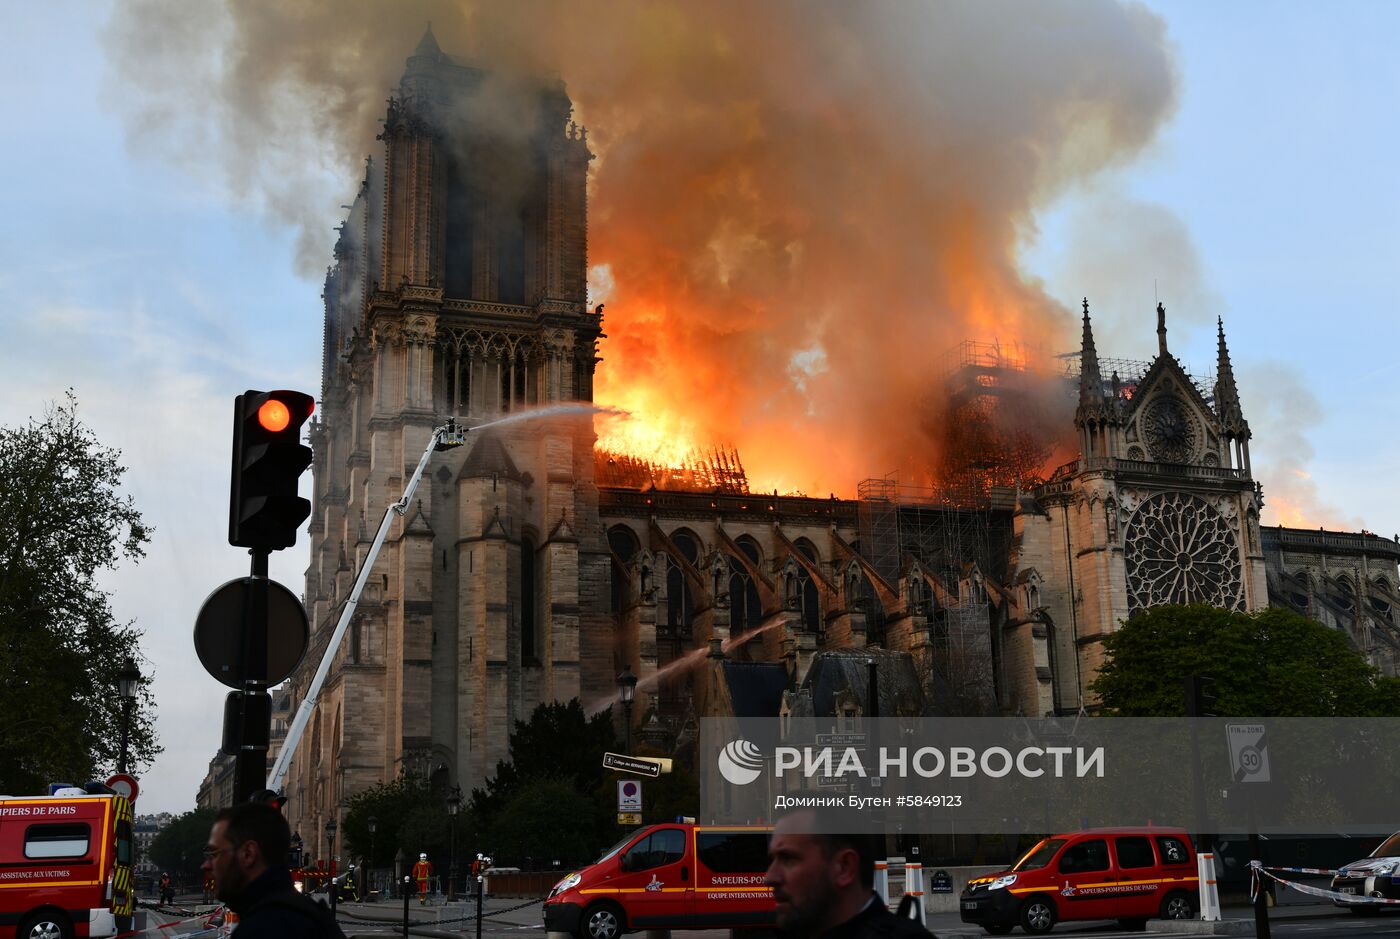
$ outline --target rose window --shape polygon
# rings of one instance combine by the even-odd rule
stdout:
[[[1244,610],[1241,565],[1236,537],[1222,515],[1203,499],[1190,494],[1172,493],[1153,496],[1142,503],[1130,518],[1124,540],[1130,614],[1158,605],[1200,603],[1237,610]]]
[[[1143,415],[1142,430],[1150,452],[1157,461],[1165,463],[1189,463],[1195,454],[1200,435],[1195,420],[1181,400],[1173,395],[1165,394],[1159,396],[1150,403]]]

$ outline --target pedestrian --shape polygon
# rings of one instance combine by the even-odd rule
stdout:
[[[270,804],[245,802],[223,810],[217,815],[204,852],[203,873],[214,881],[215,894],[240,920],[233,934],[241,939],[346,939],[329,910],[295,890],[286,863],[290,847],[290,831],[284,816]]]
[[[866,835],[823,833],[814,810],[806,809],[790,813],[778,821],[771,836],[765,882],[773,889],[778,929],[790,939],[928,939],[933,935],[920,922],[892,914],[874,888],[875,839]]]
[[[418,896],[421,905],[425,904],[428,893],[430,879],[433,872],[433,867],[426,853],[420,853],[419,859],[412,869],[412,875],[417,884]]]
[[[170,874],[167,872],[163,872],[159,882],[160,898],[160,904],[165,905],[173,903],[175,893]]]

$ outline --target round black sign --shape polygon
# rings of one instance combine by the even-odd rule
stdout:
[[[240,668],[244,639],[244,607],[250,592],[252,578],[242,578],[224,583],[207,598],[198,615],[194,629],[194,642],[197,655],[208,673],[222,684],[242,690],[244,678]],[[268,581],[267,652],[267,685],[276,685],[289,677],[306,652],[309,639],[308,619],[302,603],[288,588],[274,581]]]

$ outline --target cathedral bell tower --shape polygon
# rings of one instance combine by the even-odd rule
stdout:
[[[480,783],[505,754],[509,729],[542,702],[566,700],[612,686],[607,595],[581,585],[608,581],[608,557],[598,518],[591,415],[558,406],[591,401],[602,315],[586,305],[586,174],[592,155],[558,78],[498,74],[458,62],[440,50],[430,27],[412,54],[383,120],[381,155],[371,159],[340,235],[325,286],[325,342],[321,419],[313,429],[315,496],[306,594],[313,621],[313,645],[330,631],[385,508],[398,499],[435,426],[450,417],[471,430],[466,447],[433,455],[413,505],[391,528],[318,708],[317,724],[294,758],[290,779],[311,816],[303,832],[328,819],[341,799],[407,770],[466,788]],[[596,676],[582,650],[604,649]],[[292,682],[301,694],[311,673],[304,669]],[[547,418],[521,415],[555,408]]]

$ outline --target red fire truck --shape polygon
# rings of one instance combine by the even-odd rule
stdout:
[[[53,795],[26,797],[0,796],[0,939],[68,939],[113,936],[130,928],[133,905],[132,851],[133,809],[126,797],[109,792],[94,795],[79,787],[58,788]]]

